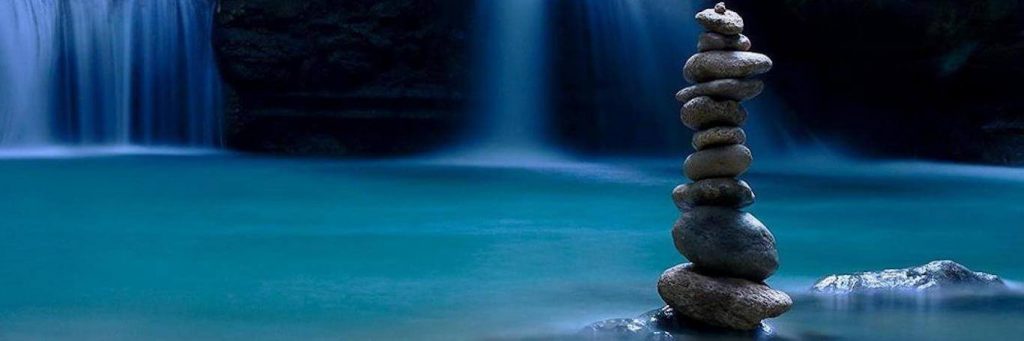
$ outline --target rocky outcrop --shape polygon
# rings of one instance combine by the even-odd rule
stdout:
[[[1005,283],[997,276],[985,273],[972,271],[964,266],[955,262],[947,260],[942,260],[915,267],[848,274],[829,275],[820,280],[813,286],[812,291],[817,293],[834,294],[861,294],[915,292],[940,293],[954,291],[981,291],[1002,290],[1007,288]]]
[[[244,150],[295,153],[370,154],[412,152],[429,148],[451,137],[465,102],[469,55],[469,24],[474,2],[470,0],[304,0],[221,0],[216,16],[214,43],[223,77],[229,86],[226,144]]]

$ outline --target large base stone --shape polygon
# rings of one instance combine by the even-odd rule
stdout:
[[[696,272],[692,264],[682,264],[666,270],[662,275],[658,283],[658,291],[663,300],[678,313],[688,318],[714,326],[743,330],[754,330],[760,327],[763,320],[779,316],[789,310],[792,305],[792,300],[787,294],[773,289],[764,284],[735,278],[711,277]]]
[[[645,341],[663,340],[667,341],[699,339],[758,340],[782,340],[772,327],[764,322],[754,330],[736,330],[712,326],[684,317],[677,313],[670,307],[666,306],[646,313],[635,318],[622,318],[597,322],[587,326],[580,331],[577,338],[570,339],[588,340]]]
[[[764,225],[751,214],[733,209],[709,206],[702,206],[685,211],[676,222],[672,232],[676,248],[680,253],[706,273],[717,275],[742,278],[759,282],[771,276],[778,267],[778,256],[774,236]]]

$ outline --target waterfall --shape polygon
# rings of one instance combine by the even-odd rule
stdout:
[[[168,146],[213,147],[220,143],[221,85],[211,44],[212,19],[215,2],[211,0],[9,0],[0,10],[0,124],[0,148],[9,149],[62,146]]]
[[[476,37],[477,53],[475,91],[473,113],[477,118],[470,135],[473,139],[469,152],[463,154],[473,158],[506,158],[513,157],[544,158],[550,157],[549,144],[550,129],[548,123],[550,119],[548,70],[549,66],[548,38],[551,34],[548,19],[548,0],[484,0],[478,2]]]

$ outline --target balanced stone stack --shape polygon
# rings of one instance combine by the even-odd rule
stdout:
[[[768,72],[773,62],[763,54],[749,52],[751,41],[742,34],[744,23],[740,16],[719,3],[715,7],[698,13],[695,19],[708,31],[699,36],[698,53],[685,62],[684,77],[694,85],[677,92],[676,98],[683,103],[681,118],[684,125],[696,131],[691,143],[696,151],[687,158],[684,165],[685,175],[694,182],[677,187],[673,192],[673,199],[682,213],[671,232],[677,250],[691,262],[674,267],[663,273],[658,284],[659,294],[668,305],[680,315],[709,325],[733,329],[750,330],[759,328],[764,319],[781,315],[791,307],[792,299],[784,293],[771,288],[763,282],[778,268],[778,255],[774,236],[757,218],[740,210],[752,204],[755,197],[751,187],[737,177],[746,172],[752,162],[752,152],[745,146],[746,136],[742,126],[748,115],[740,102],[760,95],[764,86],[762,81],[749,78]]]

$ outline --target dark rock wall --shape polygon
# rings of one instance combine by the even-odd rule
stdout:
[[[221,0],[217,14],[214,42],[223,76],[229,85],[226,142],[229,147],[251,151],[291,153],[362,154],[392,154],[425,150],[449,140],[462,119],[468,81],[470,53],[469,30],[474,0]]]
[[[1024,77],[1024,0],[881,0],[861,1],[839,0],[733,0],[728,5],[743,14],[756,49],[763,51],[775,60],[775,68],[768,78],[770,86],[794,116],[787,124],[804,126],[820,138],[835,141],[858,153],[874,156],[911,157],[1005,164],[1024,164],[1024,97],[1020,83]]]

